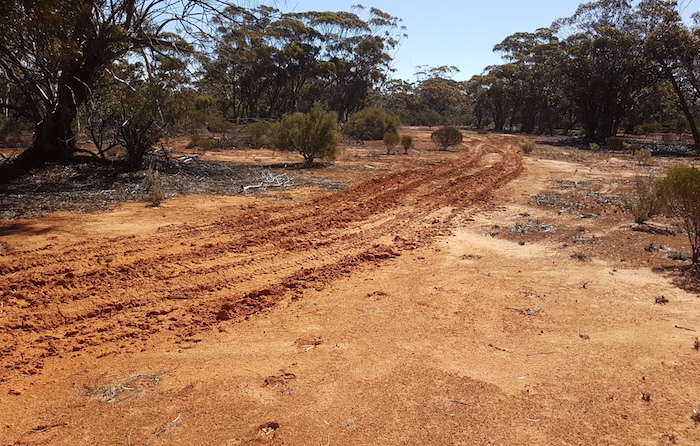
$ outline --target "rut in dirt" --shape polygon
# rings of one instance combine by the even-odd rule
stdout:
[[[331,193],[313,202],[289,204],[272,203],[233,211],[224,217],[168,227],[147,236],[89,239],[57,252],[51,249],[7,254],[0,258],[0,377],[5,380],[22,373],[37,373],[46,359],[100,346],[100,354],[115,353],[138,345],[156,333],[167,333],[175,339],[186,339],[222,321],[242,319],[271,307],[285,296],[299,297],[306,288],[321,288],[356,269],[392,258],[446,233],[456,215],[473,210],[487,201],[490,193],[516,177],[522,171],[522,158],[519,150],[503,137],[497,147],[478,146],[467,151],[458,159],[371,178],[348,191]],[[498,160],[487,162],[495,150]]]

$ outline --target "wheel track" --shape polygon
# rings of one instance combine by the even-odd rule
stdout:
[[[507,144],[498,147],[502,159],[490,166],[479,166],[481,160],[492,148],[480,146],[454,161],[392,173],[371,179],[345,192],[334,193],[296,207],[276,204],[264,205],[213,220],[168,227],[146,237],[118,237],[109,239],[107,248],[99,248],[105,239],[88,240],[59,253],[48,250],[8,255],[0,263],[0,297],[5,307],[0,322],[0,377],[20,372],[35,372],[44,358],[94,346],[122,347],[160,332],[172,332],[175,338],[184,339],[220,320],[239,319],[274,305],[287,293],[297,294],[310,287],[321,288],[327,283],[358,268],[395,256],[405,249],[412,249],[443,231],[450,217],[439,226],[426,219],[440,208],[466,209],[485,200],[490,192],[516,177],[523,167],[518,149]]]

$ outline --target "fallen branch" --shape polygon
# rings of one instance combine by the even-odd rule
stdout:
[[[260,183],[244,186],[243,185],[241,189],[243,193],[249,190],[259,189],[274,188],[283,188],[292,186],[293,182],[289,176],[285,174],[275,175],[269,172],[263,172],[260,176]]]
[[[542,307],[541,305],[537,308],[539,309],[534,310],[528,309],[524,314],[528,316],[531,316],[536,314],[541,311],[542,311]]]
[[[48,431],[50,429],[58,427],[66,426],[69,424],[64,422],[65,423],[57,423],[49,425],[42,425],[32,429],[32,433],[40,433]]]
[[[461,401],[455,400],[451,400],[449,401],[455,404],[467,406],[472,407],[474,407],[474,404],[470,403],[466,403]]]
[[[536,310],[528,309],[524,309],[512,307],[505,307],[505,310],[517,311],[524,315],[528,316],[532,316],[536,314],[541,311],[543,309],[541,305]]]
[[[675,328],[676,328],[684,330],[696,332],[697,330],[689,328],[676,325],[675,324]]]
[[[242,191],[245,192],[252,189],[259,189],[265,187],[264,183],[259,183],[261,184],[254,185],[242,186]]]

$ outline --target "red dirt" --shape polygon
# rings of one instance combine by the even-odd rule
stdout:
[[[601,444],[699,444],[700,434],[691,412],[700,408],[700,354],[692,348],[700,323],[697,298],[651,268],[678,268],[662,253],[643,250],[652,242],[683,249],[684,237],[632,231],[628,216],[600,197],[619,193],[635,170],[627,160],[546,147],[524,161],[515,137],[468,134],[462,148],[448,153],[430,149],[426,131],[413,130],[418,149],[408,155],[381,156],[381,147],[348,150],[331,168],[306,172],[349,184],[347,191],[328,193],[309,189],[272,193],[267,197],[179,197],[153,209],[141,203],[121,205],[112,213],[81,215],[63,213],[1,225],[0,293],[0,444]],[[581,215],[529,204],[529,197],[555,190],[578,204]],[[507,228],[534,219],[557,227],[555,233],[521,233]],[[257,163],[279,162],[279,154],[256,151]],[[207,155],[225,159],[251,153],[219,153]],[[669,303],[655,303],[662,294]]]

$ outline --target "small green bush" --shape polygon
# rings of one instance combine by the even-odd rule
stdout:
[[[690,166],[681,165],[670,168],[665,178],[660,181],[658,188],[667,212],[677,221],[687,234],[691,247],[692,252],[691,256],[693,264],[697,264],[700,257],[700,170]]]
[[[13,148],[18,147],[25,147],[31,144],[31,136],[33,128],[31,124],[18,120],[10,118],[8,119],[0,118],[0,147],[9,147]]]
[[[589,143],[589,149],[592,153],[596,153],[600,152],[600,145],[596,143]]]
[[[207,130],[212,133],[224,135],[235,130],[237,128],[237,124],[226,120],[220,116],[212,116],[210,120],[207,124]]]
[[[448,147],[460,144],[463,140],[463,136],[461,132],[454,127],[448,126],[444,126],[435,131],[431,135],[431,140],[438,145],[441,150],[445,151]]]
[[[647,135],[656,133],[660,133],[664,127],[659,123],[648,123],[646,124],[639,125],[634,128],[634,133],[638,135]]]
[[[624,138],[613,136],[605,138],[605,145],[613,149],[619,148],[620,149],[624,149],[625,147],[625,142]]]
[[[334,160],[338,152],[338,145],[341,140],[337,124],[337,114],[333,112],[325,112],[319,104],[315,104],[309,113],[297,113],[283,116],[282,120],[277,127],[275,143],[280,150],[297,152],[303,156],[307,165],[313,164],[314,160],[318,158],[329,160]]]
[[[247,144],[254,148],[261,148],[272,144],[274,135],[274,127],[271,122],[261,121],[254,122],[247,125],[245,131]]]
[[[213,142],[208,138],[197,135],[192,135],[189,142],[187,146],[188,149],[192,149],[196,147],[206,150],[210,150],[213,146]]]
[[[659,182],[657,178],[646,176],[636,176],[633,191],[624,198],[625,207],[634,217],[635,223],[642,224],[660,212],[662,208],[662,203],[658,191],[658,186]]]
[[[393,150],[400,142],[400,138],[398,134],[394,132],[388,132],[384,134],[383,141],[387,149],[387,155],[391,155]]]
[[[400,142],[404,150],[404,154],[408,154],[409,148],[410,150],[413,146],[413,140],[411,136],[409,135],[403,135],[401,138],[401,142]]]
[[[377,108],[367,108],[350,116],[349,120],[343,127],[343,133],[357,140],[382,140],[385,133],[397,133],[400,122],[399,118],[395,115],[385,110]]]

